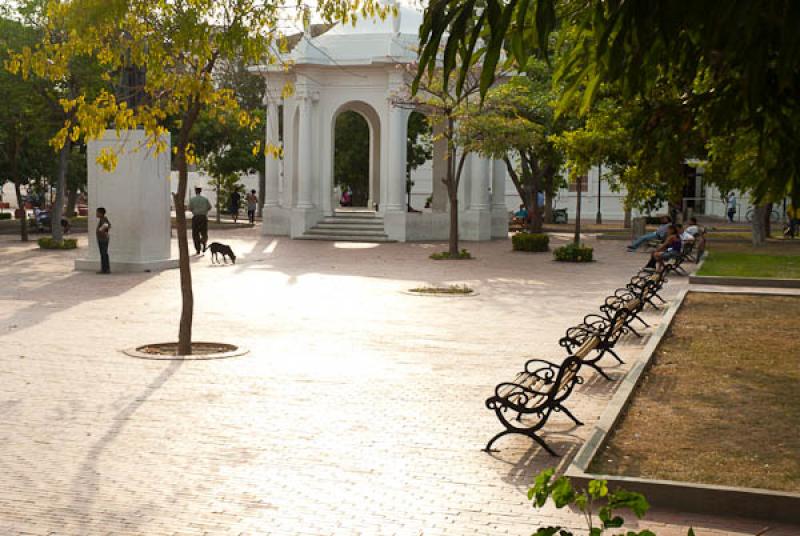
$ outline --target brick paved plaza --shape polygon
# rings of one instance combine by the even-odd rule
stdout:
[[[493,457],[479,450],[501,426],[483,404],[497,382],[511,379],[528,357],[562,358],[556,339],[644,264],[644,255],[624,253],[621,241],[593,241],[599,261],[590,265],[556,265],[549,255],[511,254],[509,242],[466,244],[479,259],[460,263],[428,261],[427,254],[443,247],[429,244],[335,244],[260,237],[254,229],[213,236],[231,244],[240,257],[236,266],[212,267],[207,257],[194,260],[195,339],[237,343],[252,349],[248,356],[216,361],[144,361],[125,356],[119,350],[144,343],[175,340],[179,307],[178,272],[100,275],[72,272],[73,252],[44,252],[4,237],[0,245],[0,535],[170,534],[376,534],[529,534],[542,523],[566,519],[573,528],[583,527],[579,517],[566,511],[533,511],[524,495],[536,472],[551,465],[568,462],[592,427],[575,428],[561,415],[547,427],[546,438],[566,457],[556,461],[520,435],[502,438]],[[685,525],[695,525],[698,534],[755,534],[765,522],[715,519],[655,510],[640,527],[657,529],[659,535],[685,534]],[[589,426],[596,420],[616,387],[589,372],[570,407]],[[452,283],[472,285],[481,295],[470,298],[412,297],[401,292],[420,283]],[[643,348],[627,340],[622,353],[629,365]],[[664,294],[674,297],[687,282],[675,277]],[[799,534],[798,528],[775,526],[769,536]],[[610,368],[618,378],[627,367]]]

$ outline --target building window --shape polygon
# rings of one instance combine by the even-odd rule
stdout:
[[[580,183],[580,191],[585,194],[588,190],[588,174],[580,177],[575,181],[569,183],[569,192],[578,192],[577,187]]]

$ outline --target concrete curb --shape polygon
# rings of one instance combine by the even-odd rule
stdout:
[[[607,480],[611,488],[623,488],[644,494],[652,504],[682,511],[716,515],[741,516],[793,523],[800,522],[800,494],[759,489],[712,485],[611,475],[593,474],[589,472],[589,466],[622,416],[643,373],[647,370],[662,339],[669,329],[674,318],[690,289],[684,289],[671,304],[663,321],[642,351],[642,357],[630,370],[592,431],[588,439],[582,446],[564,474],[580,485],[587,485],[589,480],[596,479]]]
[[[690,275],[689,280],[690,284],[701,285],[722,285],[731,286],[754,287],[789,288],[800,288],[800,279],[778,279],[760,278],[738,277],[712,276],[704,276]]]

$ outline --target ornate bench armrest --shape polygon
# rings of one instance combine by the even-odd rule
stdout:
[[[525,372],[534,376],[539,379],[544,381],[549,384],[555,379],[559,372],[560,366],[554,363],[545,360],[535,359],[530,359],[525,364]]]

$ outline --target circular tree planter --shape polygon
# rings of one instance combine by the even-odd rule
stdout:
[[[460,286],[456,285],[451,285],[446,287],[430,286],[424,286],[402,291],[406,294],[415,296],[438,297],[444,297],[459,298],[472,297],[478,295],[477,291],[464,285]]]
[[[177,342],[169,342],[167,343],[156,343],[123,350],[123,353],[129,356],[141,359],[160,360],[207,360],[224,359],[244,355],[250,351],[232,344],[209,342],[192,342],[192,355],[177,355]]]

